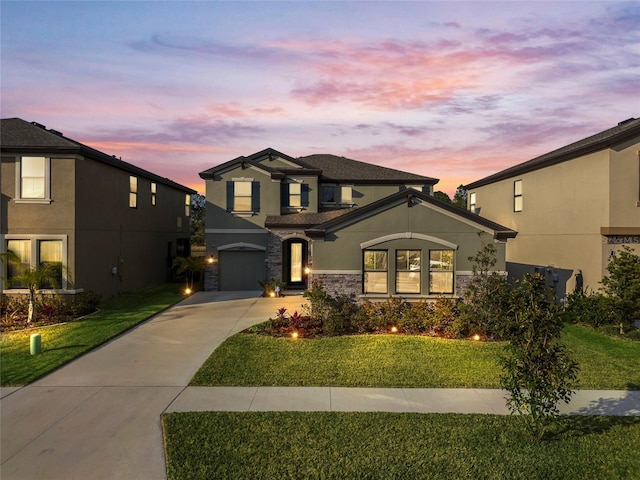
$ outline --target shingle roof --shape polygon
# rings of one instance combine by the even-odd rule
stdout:
[[[271,148],[268,148],[247,157],[242,156],[199,173],[201,178],[213,178],[216,174],[234,166],[241,165],[243,161],[248,164],[262,160],[271,156],[282,158],[296,165],[289,168],[275,167],[269,167],[268,163],[263,161],[259,164],[274,178],[279,178],[272,170],[276,170],[284,175],[318,175],[321,182],[328,182],[362,184],[421,184],[435,185],[440,180],[433,178],[414,174],[330,154],[318,154],[296,158],[291,157]]]
[[[316,213],[308,213],[304,212],[289,214],[267,216],[265,223],[265,227],[270,228],[283,228],[288,227],[303,228],[307,228],[321,224],[334,219],[347,213],[353,210],[352,208],[346,208],[344,209],[340,209]]]
[[[344,183],[361,183],[365,182],[378,183],[392,183],[396,184],[404,183],[435,184],[440,180],[433,178],[419,175],[393,169],[355,160],[340,156],[328,154],[317,154],[308,156],[300,157],[297,159],[304,164],[322,170],[322,181],[332,181]]]
[[[197,192],[189,188],[124,161],[64,136],[62,133],[49,129],[35,122],[31,123],[19,118],[0,119],[0,145],[2,152],[52,154],[78,154],[142,177],[148,178],[155,181],[192,194]]]
[[[466,185],[468,190],[520,175],[583,156],[621,143],[640,135],[640,119],[632,118],[618,124],[617,126],[565,146],[530,160],[506,169]]]

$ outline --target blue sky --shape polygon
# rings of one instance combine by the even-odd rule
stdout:
[[[640,2],[455,2],[345,2],[79,1],[11,2],[0,2],[1,28],[1,116],[39,122],[77,140],[205,193],[197,173],[227,160],[271,147],[293,156],[331,153],[442,179],[436,187],[452,195],[456,187],[616,125],[619,121],[640,116]]]

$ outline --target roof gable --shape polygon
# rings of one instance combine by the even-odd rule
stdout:
[[[0,119],[0,135],[2,152],[21,153],[37,153],[43,155],[54,155],[59,154],[80,155],[142,177],[164,184],[191,194],[197,192],[189,188],[124,161],[64,136],[61,132],[55,131],[35,122],[30,123],[20,118]]]
[[[305,233],[310,237],[322,238],[327,233],[340,229],[376,214],[404,203],[410,208],[421,206],[437,210],[446,215],[468,224],[473,225],[482,230],[491,232],[496,239],[505,240],[516,236],[517,232],[480,216],[438,200],[431,196],[413,189],[406,189],[365,206],[353,209],[342,215],[307,229]]]
[[[618,124],[617,126],[565,146],[520,164],[511,167],[466,185],[468,190],[486,185],[570,160],[608,148],[614,147],[635,137],[640,137],[640,119],[631,118]]]

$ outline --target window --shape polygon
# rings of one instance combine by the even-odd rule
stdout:
[[[35,265],[43,266],[48,265],[53,266],[55,277],[55,281],[42,284],[38,287],[44,289],[59,288],[64,287],[63,278],[63,261],[66,254],[65,240],[61,238],[41,238],[33,237],[26,239],[8,239],[6,244],[7,250],[13,253],[16,259],[7,262],[7,270],[8,288],[26,288],[26,286],[15,279],[22,275]]]
[[[346,204],[351,204],[353,203],[352,198],[352,187],[350,186],[342,186],[341,189],[341,203]]]
[[[157,184],[156,186],[156,183],[152,182],[151,185],[151,205],[156,207]]]
[[[421,293],[421,250],[396,250],[396,293]]]
[[[129,203],[129,207],[132,208],[137,208],[137,177],[133,176],[130,176],[130,184]]]
[[[472,213],[475,213],[476,209],[476,192],[471,192],[469,195],[469,208]]]
[[[309,207],[309,185],[298,181],[294,181],[290,183],[281,183],[281,202],[282,206],[300,210],[304,207]]]
[[[522,180],[516,180],[514,183],[514,212],[519,212],[523,210],[523,199]]]
[[[434,294],[452,294],[454,290],[453,278],[454,279],[454,250],[431,250],[429,254],[429,293]]]
[[[48,203],[50,200],[50,184],[49,179],[50,163],[50,159],[46,157],[23,156],[18,161],[16,171],[16,200],[27,202],[43,202]]]
[[[14,278],[24,274],[30,267],[31,263],[31,244],[30,240],[7,240],[7,250],[15,254],[16,260],[7,262],[7,277],[9,285],[9,288],[22,288],[24,285],[14,280]]]
[[[300,207],[302,204],[302,185],[298,183],[290,183],[289,186],[289,206],[294,207]]]
[[[251,179],[242,178],[227,182],[227,210],[234,213],[244,214],[252,214],[258,212],[260,207],[260,183]]]
[[[55,284],[47,283],[40,286],[42,288],[60,288],[62,285],[62,264],[63,246],[61,240],[39,240],[38,245],[39,249],[38,253],[39,257],[39,263],[41,266],[50,265],[55,269]]]
[[[252,182],[248,181],[235,181],[234,184],[234,192],[233,211],[244,212],[251,211],[252,195]]]
[[[366,250],[363,252],[364,276],[363,288],[365,294],[370,293],[387,293],[388,289],[387,284],[387,272],[388,266],[387,255],[387,251],[383,250]]]
[[[189,194],[186,194],[185,197],[185,216],[190,216],[191,197]]]
[[[324,203],[334,203],[336,202],[335,195],[335,186],[331,185],[323,185],[322,188],[322,197],[321,202]]]

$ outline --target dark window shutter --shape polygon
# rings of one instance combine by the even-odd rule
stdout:
[[[301,203],[303,207],[308,207],[309,205],[309,185],[304,183],[301,186]]]
[[[255,212],[259,212],[260,210],[260,183],[256,181],[252,182],[252,211]]]
[[[281,183],[281,206],[284,207],[288,207],[289,205],[289,184],[285,182],[286,183]]]
[[[234,198],[234,182],[232,181],[227,181],[227,211],[231,211],[233,210]]]

